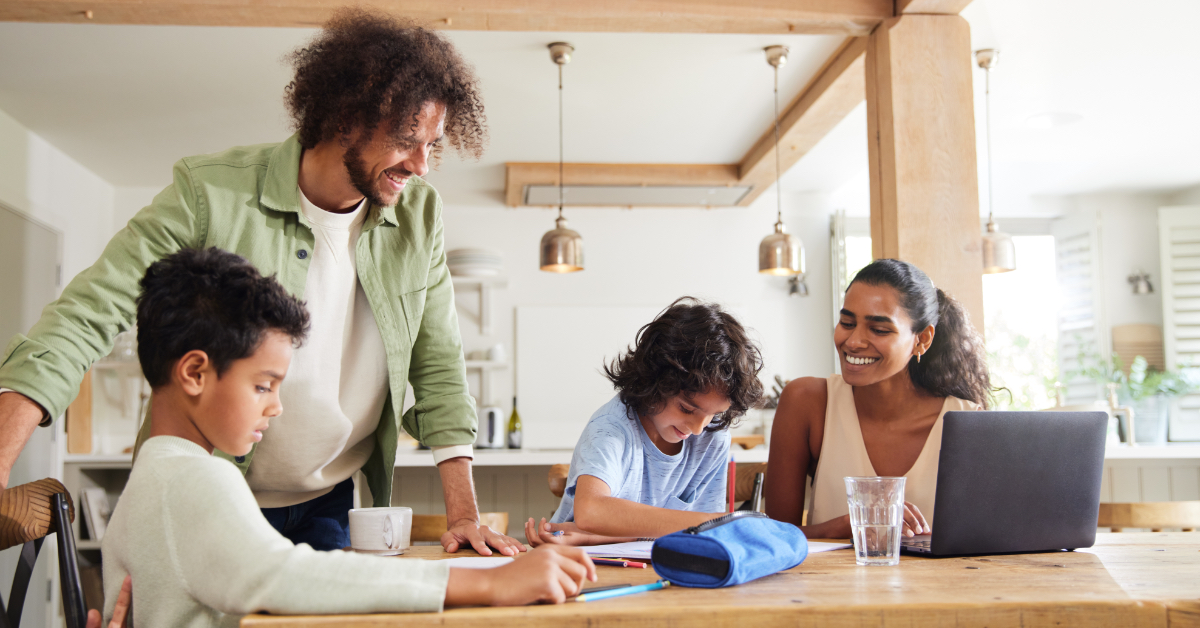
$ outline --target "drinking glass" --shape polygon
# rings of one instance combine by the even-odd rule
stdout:
[[[903,526],[905,477],[845,477],[848,503],[857,565],[870,566],[898,565],[899,561],[900,539]]]

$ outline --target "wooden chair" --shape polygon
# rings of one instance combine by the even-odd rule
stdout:
[[[439,542],[442,536],[448,529],[446,515],[413,515],[413,519],[411,535],[411,542]],[[480,525],[486,525],[493,530],[502,534],[507,534],[509,516],[507,512],[480,513]]]
[[[86,612],[78,568],[75,541],[71,524],[74,518],[73,504],[69,493],[58,480],[47,478],[5,490],[0,496],[0,550],[22,545],[7,608],[0,596],[0,628],[15,628],[19,626],[28,587],[37,557],[45,536],[58,532],[58,555],[64,615],[68,628],[85,628]]]
[[[734,494],[734,503],[739,504],[752,498],[756,473],[766,473],[767,469],[767,463],[742,463],[736,465],[735,487]]]
[[[1159,532],[1166,528],[1180,528],[1186,531],[1194,531],[1200,527],[1200,501],[1180,501],[1176,502],[1109,503],[1100,503],[1098,526],[1110,528],[1114,532],[1119,532],[1124,528],[1148,528],[1155,532]]]
[[[556,464],[551,466],[548,475],[548,481],[551,493],[561,499],[565,492],[566,485],[569,474],[569,465],[565,464]]]

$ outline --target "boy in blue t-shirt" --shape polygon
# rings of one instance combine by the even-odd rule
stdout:
[[[717,306],[684,296],[639,331],[633,348],[604,368],[619,394],[592,415],[574,451],[563,501],[549,522],[526,521],[526,537],[532,546],[550,543],[585,545],[657,537],[705,522],[723,514],[731,423],[762,397],[762,387],[757,376],[763,365],[759,349],[735,318]]]

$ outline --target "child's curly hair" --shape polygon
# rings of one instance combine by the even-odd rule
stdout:
[[[619,397],[629,410],[631,419],[637,420],[639,416],[653,416],[662,410],[669,399],[681,393],[700,394],[712,390],[722,393],[731,401],[729,410],[715,417],[705,430],[712,432],[727,429],[762,397],[763,389],[757,375],[763,367],[760,349],[737,320],[718,305],[704,302],[692,297],[681,297],[638,331],[633,347],[604,367],[605,374],[619,391]]]

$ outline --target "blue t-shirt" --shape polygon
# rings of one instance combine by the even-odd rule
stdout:
[[[679,454],[668,455],[659,450],[652,442],[639,421],[630,418],[626,407],[617,396],[593,413],[574,450],[567,485],[561,504],[551,520],[554,524],[574,520],[575,487],[580,475],[592,475],[608,484],[611,496],[652,506],[687,511],[716,513],[725,511],[725,481],[729,457],[730,437],[728,430],[708,432],[686,438]]]

